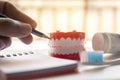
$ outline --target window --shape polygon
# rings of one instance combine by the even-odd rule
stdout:
[[[86,38],[87,40],[91,40],[94,33],[99,32],[111,32],[120,33],[120,12],[120,0],[9,0],[11,1],[21,8],[23,11],[37,21],[38,24],[37,29],[47,34],[49,34],[49,33],[57,30],[64,31],[73,31],[71,30],[81,31],[86,33]]]

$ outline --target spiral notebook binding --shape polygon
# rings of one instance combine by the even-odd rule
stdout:
[[[13,57],[21,56],[34,54],[34,52],[30,51],[29,52],[25,52],[17,53],[5,54],[0,54],[0,58]]]

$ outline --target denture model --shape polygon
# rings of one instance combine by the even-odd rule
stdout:
[[[83,32],[78,32],[74,31],[70,32],[65,32],[55,31],[57,32],[50,33],[50,37],[51,39],[49,41],[49,48],[50,46],[49,52],[51,56],[61,58],[76,60],[80,60],[80,52],[85,51],[84,44],[85,37],[85,33]]]

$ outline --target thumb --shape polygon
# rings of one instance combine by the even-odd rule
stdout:
[[[22,38],[27,36],[31,33],[32,29],[31,25],[30,25],[26,23],[25,23],[15,20],[8,18],[0,18],[0,35],[2,36],[11,37],[15,37]]]

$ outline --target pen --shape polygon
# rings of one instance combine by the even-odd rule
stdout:
[[[32,34],[33,34],[39,37],[50,39],[50,38],[41,32],[38,31],[34,29],[32,29]]]
[[[33,28],[31,33],[39,37],[49,39],[51,39],[43,33],[38,31],[34,29]],[[5,18],[7,18],[7,16],[2,14],[0,14],[0,17]]]

